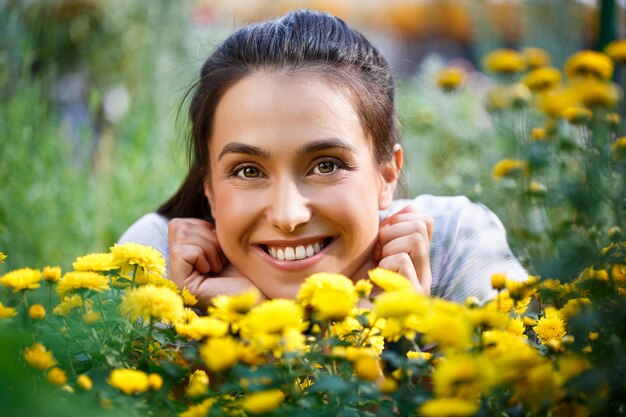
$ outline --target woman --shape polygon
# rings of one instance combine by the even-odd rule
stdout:
[[[188,111],[192,122],[190,171],[177,193],[157,211],[140,219],[119,240],[153,245],[169,259],[169,277],[181,287],[187,287],[205,306],[215,294],[239,292],[253,285],[269,298],[294,297],[303,279],[315,272],[341,273],[355,280],[366,277],[368,270],[378,266],[405,274],[418,291],[462,302],[470,294],[484,301],[493,296],[489,277],[498,271],[518,280],[528,277],[509,250],[502,225],[492,212],[462,197],[421,196],[413,200],[392,201],[403,161],[394,99],[395,87],[387,62],[363,36],[332,15],[309,11],[296,11],[276,20],[245,27],[231,35],[205,62]]]

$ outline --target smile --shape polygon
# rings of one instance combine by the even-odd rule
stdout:
[[[327,238],[315,243],[300,245],[294,247],[290,246],[274,246],[264,245],[262,246],[263,250],[273,258],[282,261],[293,261],[305,259],[312,257],[317,254],[329,244],[332,238]]]

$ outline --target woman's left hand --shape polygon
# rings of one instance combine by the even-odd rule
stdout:
[[[380,225],[377,244],[374,250],[374,257],[378,262],[378,266],[398,273],[408,278],[416,290],[425,295],[430,295],[432,279],[430,264],[430,245],[434,228],[434,218],[418,212],[416,206],[409,205],[383,220]]]

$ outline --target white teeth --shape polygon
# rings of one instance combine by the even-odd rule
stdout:
[[[273,257],[279,260],[284,260],[291,261],[305,259],[311,257],[320,252],[323,248],[323,244],[315,243],[316,244],[305,245],[300,245],[296,247],[287,247],[281,248],[271,247],[267,246],[267,252]]]
[[[307,257],[306,252],[306,248],[305,250],[304,246],[297,246],[295,249],[295,258],[299,260]]]
[[[290,247],[286,247],[285,250],[285,260],[292,261],[296,259],[295,251],[294,248]]]

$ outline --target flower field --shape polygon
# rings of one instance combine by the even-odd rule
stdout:
[[[429,60],[415,78],[400,81],[398,95],[407,160],[405,187],[409,193],[462,193],[489,206],[503,220],[512,248],[530,274],[525,283],[508,280],[504,272],[490,277],[498,296],[483,306],[470,296],[463,305],[418,295],[403,276],[377,268],[355,283],[344,276],[320,273],[307,278],[295,300],[260,301],[256,292],[216,297],[205,312],[194,307],[197,301],[186,289],[179,290],[165,276],[165,262],[153,248],[133,244],[111,245],[121,230],[103,226],[105,214],[131,221],[130,207],[148,210],[165,196],[148,193],[156,182],[166,188],[176,186],[176,165],[169,154],[152,174],[136,178],[133,169],[148,173],[151,162],[138,156],[140,150],[164,144],[162,136],[151,142],[148,126],[153,122],[164,93],[137,91],[138,101],[121,128],[109,114],[96,152],[91,154],[93,190],[73,189],[56,202],[35,199],[45,186],[27,187],[19,179],[48,165],[54,178],[72,188],[86,170],[82,157],[63,159],[50,144],[63,126],[37,131],[0,124],[2,136],[20,138],[25,148],[47,155],[31,166],[23,166],[24,155],[11,154],[6,166],[13,167],[11,182],[22,201],[33,202],[45,215],[35,219],[18,217],[19,208],[0,202],[0,218],[17,219],[11,230],[39,231],[31,240],[0,240],[0,256],[0,416],[209,416],[602,416],[626,414],[626,99],[626,39],[609,44],[603,51],[578,51],[557,68],[546,51],[537,48],[497,49],[482,57],[482,73]],[[41,91],[22,86],[3,120],[48,119],[45,108],[31,109],[29,101],[42,99]],[[135,73],[157,79],[138,30],[134,32],[138,45],[126,44],[115,62],[129,64],[128,56],[142,56]],[[87,249],[68,262],[67,251],[49,231],[51,218],[79,225],[63,238]],[[126,143],[110,144],[115,129],[138,139],[137,149]],[[150,16],[160,23],[171,10]],[[100,227],[98,236],[88,235],[89,227]],[[69,209],[80,200],[85,204],[79,211]],[[115,170],[118,179],[102,181]],[[51,254],[60,257],[55,264],[46,258]],[[150,109],[151,116],[138,112],[137,108]],[[372,297],[374,285],[383,291]]]

